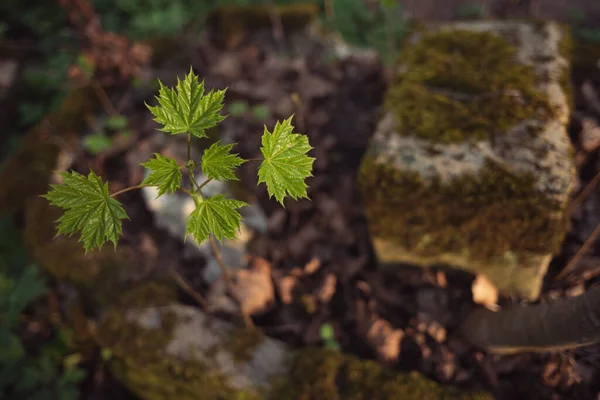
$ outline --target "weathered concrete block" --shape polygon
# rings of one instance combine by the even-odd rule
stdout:
[[[559,248],[568,227],[567,202],[574,182],[575,170],[566,126],[569,116],[570,91],[569,84],[569,39],[567,30],[555,23],[491,22],[442,24],[416,32],[401,54],[395,80],[388,89],[382,118],[362,162],[359,179],[375,251],[381,264],[445,265],[485,274],[502,291],[533,300],[539,296],[542,280],[552,256]]]

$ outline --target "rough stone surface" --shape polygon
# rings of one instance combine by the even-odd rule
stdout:
[[[406,112],[396,110],[412,106],[393,98],[393,86],[388,90],[388,103],[364,159],[360,174],[361,185],[375,250],[381,264],[446,265],[485,274],[502,291],[531,299],[537,298],[550,260],[566,230],[565,215],[567,201],[574,184],[575,171],[571,146],[566,130],[569,114],[569,90],[564,78],[568,72],[568,37],[561,25],[515,22],[473,22],[441,25],[415,35],[407,47],[417,46],[425,35],[461,31],[490,34],[502,39],[516,51],[510,62],[531,68],[535,83],[534,91],[546,97],[550,112],[533,114],[501,132],[489,128],[484,137],[465,134],[463,139],[438,140],[421,133],[419,124],[415,130],[407,129]],[[442,104],[433,117],[427,107],[412,107],[413,119],[425,127],[431,120],[448,122],[438,115],[443,112],[454,113],[464,105],[501,92],[516,99],[513,107],[519,107],[530,98],[507,77],[494,82],[489,91],[472,89],[486,79],[465,77],[464,82],[474,85],[467,90],[460,90],[455,82],[446,83],[442,67],[427,76],[427,63],[442,63],[447,55],[442,55],[439,60],[412,57],[412,64],[403,63],[401,56],[394,85],[415,84]],[[534,203],[533,197],[551,205],[547,211],[534,216],[540,229],[532,230],[522,223],[516,228],[507,229],[508,224],[499,217],[490,219],[488,229],[492,231],[478,238],[476,232],[468,230],[494,208],[502,210],[502,202],[517,202],[521,195],[524,202]],[[445,210],[446,216],[433,227],[422,222],[432,210],[417,211],[420,204],[427,204],[428,186],[432,194],[457,183],[466,187],[464,198],[448,199],[454,210]],[[490,165],[492,172],[499,171],[507,177],[527,177],[526,191],[498,192],[490,182]],[[534,243],[538,230],[554,235],[551,245],[520,246],[515,240],[521,235]],[[401,173],[419,181],[419,188],[402,188]],[[486,67],[486,48],[479,48],[479,54],[467,59]],[[480,254],[475,250],[484,241],[493,241],[498,238],[498,249],[490,250],[494,244],[483,245],[489,250]],[[395,188],[400,197],[405,189],[415,204],[393,198]],[[517,210],[507,214],[507,219],[529,218]],[[431,242],[441,242],[449,244],[437,251]],[[385,180],[380,176],[383,165],[390,175]],[[421,189],[424,197],[412,196]],[[459,44],[453,44],[458,50],[447,51],[463,51]],[[512,191],[515,184],[508,184],[508,191]],[[382,213],[383,208],[397,208]],[[387,229],[382,224],[397,226]],[[459,188],[452,192],[461,196]],[[467,185],[465,176],[472,180]]]
[[[121,382],[140,398],[150,400],[182,399],[265,400],[322,398],[327,399],[386,398],[427,399],[485,400],[492,399],[488,394],[479,392],[463,392],[455,388],[440,385],[414,372],[410,373],[397,373],[386,369],[374,361],[361,359],[341,352],[312,348],[294,350],[282,342],[252,332],[245,328],[237,328],[231,323],[208,316],[196,308],[174,304],[170,305],[121,310],[106,316],[98,329],[101,342],[113,351],[112,371]]]
[[[192,307],[174,305],[169,307],[169,311],[176,313],[178,323],[174,327],[171,340],[166,346],[165,355],[177,359],[195,358],[204,363],[208,363],[213,368],[227,377],[230,385],[237,389],[259,389],[268,387],[271,379],[280,373],[285,356],[289,349],[281,342],[265,337],[250,351],[251,357],[244,361],[236,360],[229,342],[235,331],[235,326],[230,323],[210,317]],[[129,313],[130,320],[136,322],[145,329],[161,329],[161,309],[156,309],[134,310]]]

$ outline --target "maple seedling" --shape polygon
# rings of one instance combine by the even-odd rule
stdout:
[[[80,240],[86,252],[101,248],[108,241],[112,242],[115,248],[122,233],[122,220],[129,218],[121,203],[115,197],[125,192],[150,186],[158,187],[158,196],[181,190],[193,197],[196,207],[186,220],[186,237],[191,234],[199,244],[210,239],[212,248],[219,261],[218,250],[215,240],[235,239],[242,217],[237,210],[249,205],[242,201],[231,199],[222,194],[209,197],[204,196],[201,189],[210,181],[227,181],[238,180],[234,173],[236,168],[248,161],[231,152],[235,144],[215,143],[205,150],[199,163],[190,158],[192,136],[200,139],[207,138],[206,130],[215,126],[227,117],[220,114],[226,90],[215,90],[205,93],[204,80],[200,81],[191,69],[182,82],[178,77],[175,89],[168,88],[159,80],[158,106],[146,105],[158,123],[162,125],[160,130],[171,135],[187,134],[188,158],[186,165],[178,165],[175,160],[157,153],[154,157],[141,165],[150,171],[146,179],[140,184],[110,194],[108,184],[92,171],[86,176],[74,171],[61,173],[63,180],[61,184],[52,184],[48,193],[42,196],[53,205],[64,209],[64,213],[57,221],[58,227],[57,236],[63,234],[70,236],[80,231]],[[277,122],[271,133],[265,125],[260,148],[263,158],[258,169],[258,185],[265,182],[270,199],[274,197],[283,207],[286,196],[294,198],[308,198],[305,180],[312,175],[312,168],[315,158],[306,155],[312,149],[306,135],[293,132],[292,117]],[[206,178],[205,182],[197,183],[194,172],[198,164]],[[182,170],[187,170],[190,184],[189,188],[182,187]],[[222,266],[223,273],[227,279],[226,268]]]

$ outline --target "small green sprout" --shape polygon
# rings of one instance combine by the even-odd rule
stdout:
[[[173,159],[159,154],[142,165],[151,172],[141,184],[110,194],[108,184],[92,171],[86,176],[75,172],[62,173],[63,183],[51,185],[51,190],[43,196],[53,205],[63,209],[64,213],[58,220],[58,234],[70,235],[80,232],[80,241],[86,250],[101,249],[106,242],[113,242],[115,249],[122,231],[122,220],[129,218],[122,205],[115,197],[127,191],[150,186],[158,187],[158,196],[180,190],[193,197],[196,207],[186,221],[186,237],[191,234],[199,243],[213,237],[219,240],[236,238],[242,218],[237,210],[249,204],[220,195],[207,198],[202,192],[202,188],[210,181],[228,181],[237,180],[234,170],[248,161],[232,152],[235,144],[222,144],[218,141],[205,150],[201,160],[197,162],[188,158],[187,163],[180,165]],[[272,132],[265,126],[260,149],[263,157],[258,168],[258,184],[265,183],[269,197],[274,197],[283,206],[285,197],[308,198],[305,180],[312,175],[312,167],[315,159],[306,154],[312,149],[306,135],[294,133],[291,118],[277,122]],[[190,70],[183,81],[178,79],[175,89],[168,88],[159,81],[158,105],[147,107],[161,126],[160,130],[171,135],[186,134],[189,155],[192,137],[207,138],[206,130],[212,128],[226,118],[220,114],[226,90],[215,90],[205,93],[204,83]],[[124,117],[118,116],[109,118],[108,124],[112,129],[123,129],[128,123]],[[203,182],[197,183],[193,171],[198,165],[207,179]],[[189,189],[182,187],[182,170],[187,170],[190,183]],[[98,136],[87,145],[102,145],[102,138]]]
[[[339,350],[340,348],[339,342],[335,338],[335,331],[332,325],[327,323],[321,325],[319,332],[320,336],[323,341],[325,348],[335,350]]]

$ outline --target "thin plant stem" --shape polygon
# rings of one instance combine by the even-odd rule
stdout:
[[[226,285],[228,289],[229,293],[238,305],[240,313],[244,321],[245,327],[253,327],[254,325],[249,315],[243,311],[242,303],[237,296],[233,290],[233,282],[230,275],[228,270],[223,260],[219,249],[213,235],[209,235],[209,239],[212,250],[215,257],[223,275]]]
[[[335,12],[332,0],[326,0],[324,1],[325,9],[325,14],[327,22],[327,26],[328,30],[332,30],[334,25],[335,16]]]
[[[600,224],[598,224],[590,235],[576,253],[569,261],[565,268],[554,278],[555,282],[560,280],[567,276],[577,265],[580,261],[583,256],[587,253],[600,234]]]
[[[193,173],[190,177],[190,178],[192,182],[196,187],[197,188],[193,191],[198,192],[200,188],[200,187],[195,179],[195,175],[194,177]]]
[[[571,202],[570,207],[572,211],[578,206],[589,196],[600,181],[600,172],[594,176],[594,177],[583,189],[575,199]]]
[[[187,157],[188,163],[191,159],[191,133],[188,132],[187,137]]]
[[[115,197],[123,193],[134,190],[139,189],[146,187],[152,187],[157,185],[149,185],[141,184],[135,186],[129,187],[116,192],[110,195],[110,197]],[[192,192],[185,188],[182,187],[178,189],[181,190],[187,194],[192,196]]]
[[[188,166],[188,174],[190,181],[190,191],[192,192],[196,192],[194,185],[198,186],[194,178],[194,171]],[[192,133],[188,132],[187,137],[187,157],[188,165],[191,160],[191,134]]]
[[[174,279],[181,289],[193,298],[204,311],[208,310],[208,303],[201,294],[194,290],[181,274],[174,270],[171,270],[171,274]]]
[[[284,44],[284,31],[281,16],[273,0],[267,0],[267,4],[269,16],[272,26],[272,33],[279,51],[283,51],[285,49]]]
[[[149,185],[139,184],[141,185],[132,186],[118,191],[110,195],[110,197],[115,197],[123,193],[134,190],[140,189],[144,187],[146,187]]]
[[[107,114],[114,116],[118,115],[118,114],[108,96],[100,84],[94,79],[92,79],[92,86],[103,106]]]
[[[233,283],[231,277],[227,268],[223,260],[219,249],[215,239],[213,235],[209,235],[209,239],[211,248],[223,275],[224,279],[228,286],[232,287]]]
[[[203,188],[214,179],[210,178],[207,178],[199,187],[198,185],[198,189],[199,191]]]

